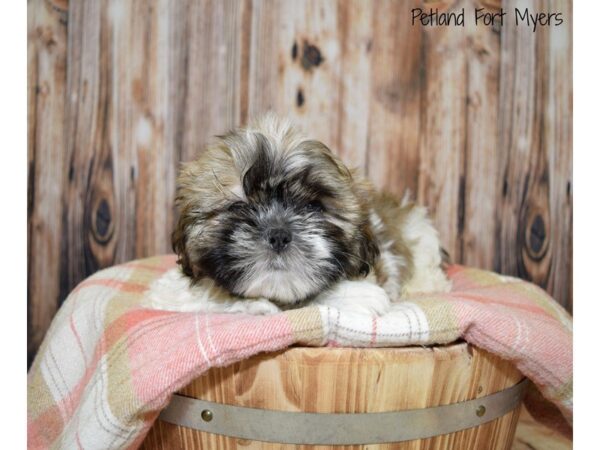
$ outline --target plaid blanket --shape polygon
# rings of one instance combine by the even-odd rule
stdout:
[[[572,419],[572,318],[541,289],[530,283],[484,271],[454,265],[447,271],[454,285],[451,293],[420,295],[394,305],[391,312],[379,318],[343,312],[322,306],[313,306],[266,316],[252,316],[237,314],[205,314],[152,310],[140,306],[145,293],[153,280],[176,265],[172,255],[134,261],[100,271],[78,285],[59,310],[28,374],[28,448],[70,448],[103,449],[137,448],[161,409],[167,405],[172,394],[211,367],[225,366],[258,353],[275,351],[297,343],[316,346],[380,347],[450,343],[460,338],[513,362],[538,387],[541,396],[532,396],[533,413],[542,396],[553,403],[570,424]],[[549,410],[537,408],[542,415]]]

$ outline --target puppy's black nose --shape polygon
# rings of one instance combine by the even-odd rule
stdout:
[[[273,228],[268,231],[267,236],[268,241],[271,247],[278,253],[284,250],[289,244],[292,240],[292,236],[291,232],[286,229],[282,228]]]

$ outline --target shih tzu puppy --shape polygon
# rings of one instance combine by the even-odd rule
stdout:
[[[450,284],[442,269],[442,256],[438,235],[424,209],[405,199],[400,201],[390,195],[376,192],[366,180],[346,167],[323,143],[307,138],[286,121],[267,115],[251,126],[221,136],[194,161],[184,165],[178,179],[176,202],[180,216],[171,240],[180,265],[155,282],[149,292],[152,307],[187,311],[238,312],[264,314],[313,303],[327,305],[345,310],[379,315],[387,312],[391,301],[398,301],[412,292],[448,291]]]

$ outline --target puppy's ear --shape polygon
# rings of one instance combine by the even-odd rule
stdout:
[[[358,271],[359,275],[367,276],[374,266],[377,259],[380,253],[378,242],[369,224],[365,224],[360,228],[359,235],[359,247],[358,251],[360,259]]]
[[[184,228],[181,223],[180,219],[177,225],[171,236],[172,244],[173,251],[177,254],[178,258],[177,263],[182,266],[182,270],[187,276],[192,276],[191,265],[186,250],[186,237]]]
[[[180,218],[175,229],[172,234],[172,245],[173,251],[177,254],[178,258],[177,263],[181,265],[183,273],[193,279],[199,279],[202,275],[198,266],[192,262],[186,248],[187,236],[185,226]]]
[[[357,169],[352,169],[349,178],[354,193],[359,202],[364,218],[363,224],[359,226],[357,239],[358,245],[357,253],[360,259],[359,266],[357,272],[358,275],[366,276],[373,269],[380,254],[380,250],[378,240],[372,228],[368,218],[373,199],[374,189],[370,182],[360,174]]]

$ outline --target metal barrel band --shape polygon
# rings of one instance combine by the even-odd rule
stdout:
[[[205,401],[174,394],[171,402],[161,413],[159,419],[169,423],[206,432],[244,439],[279,443],[317,445],[348,445],[388,443],[427,438],[475,427],[503,416],[519,406],[528,383],[527,378],[510,388],[479,398],[452,404],[420,409],[386,412],[364,413],[305,413],[242,407]]]

